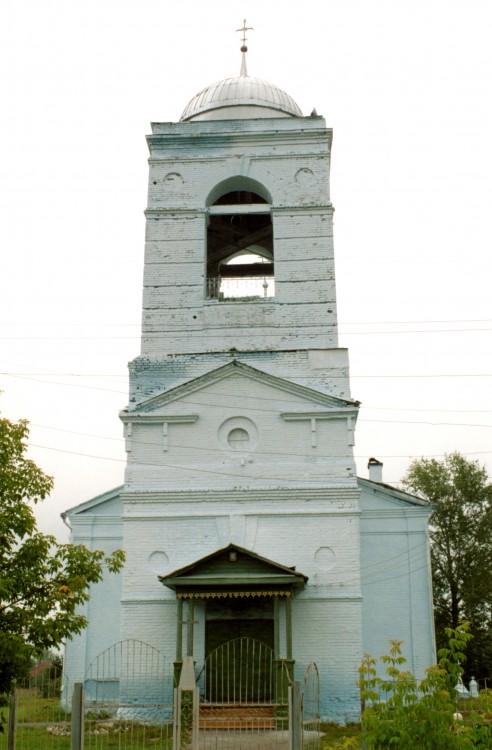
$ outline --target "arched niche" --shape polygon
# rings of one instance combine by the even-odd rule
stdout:
[[[226,194],[239,191],[251,192],[261,197],[263,201],[269,204],[273,204],[272,195],[262,183],[254,179],[240,175],[234,175],[216,184],[210,191],[204,204],[209,207],[215,203],[219,199]]]
[[[274,293],[274,254],[273,231],[271,216],[271,196],[261,184],[249,178],[233,177],[222,182],[211,191],[207,200],[209,218],[207,230],[207,297],[220,300],[227,299],[255,299],[272,297]]]

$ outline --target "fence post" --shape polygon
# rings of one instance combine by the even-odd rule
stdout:
[[[193,658],[188,656],[183,659],[183,664],[180,676],[179,686],[175,689],[173,733],[173,750],[180,750],[180,748],[189,748],[189,750],[197,750],[198,746],[199,697],[199,692],[196,683]]]
[[[289,750],[301,750],[302,744],[302,705],[301,686],[299,681],[293,681],[288,689],[289,699]]]
[[[17,709],[17,701],[16,682],[13,681],[9,699],[9,710],[7,736],[7,750],[15,750],[16,746]]]
[[[85,700],[85,692],[82,683],[76,682],[73,686],[72,705],[71,728],[71,750],[84,750],[84,732]]]

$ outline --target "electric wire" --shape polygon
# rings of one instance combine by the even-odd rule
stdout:
[[[451,329],[423,329],[372,331],[337,331],[341,337],[348,336],[400,335],[407,334],[429,334],[483,332],[491,332],[492,328],[455,328]],[[111,336],[99,335],[77,336],[38,336],[0,336],[0,340],[9,341],[61,341],[136,340],[140,339],[141,335],[127,336]],[[175,329],[168,328],[162,331],[143,332],[144,337],[158,337],[163,335],[167,338],[171,335],[179,335],[183,333],[183,329]],[[238,339],[251,337],[251,332],[242,333],[240,328],[234,328],[234,337]],[[285,338],[285,332],[268,332],[268,338]],[[290,326],[289,330],[293,331],[297,328],[307,329],[311,327],[318,330],[318,326]],[[332,335],[337,335],[334,329]]]
[[[169,468],[182,470],[186,471],[190,470],[202,473],[214,474],[220,476],[229,476],[245,478],[245,473],[234,473],[223,471],[193,467],[188,464],[184,466],[175,464],[140,461],[130,465],[165,469]],[[83,457],[117,462],[126,464],[128,459],[84,453],[80,451],[74,451],[43,445],[29,441],[28,446],[60,453],[66,453]],[[492,450],[488,451],[483,451],[461,452],[461,455],[467,456],[484,455],[492,454]],[[407,454],[399,455],[380,455],[380,458],[399,458],[412,459],[417,455]],[[310,480],[310,487],[327,487],[326,481],[316,480]],[[265,476],[256,476],[246,475],[249,480],[258,481],[265,481]],[[426,458],[444,458],[446,454],[426,454]],[[334,456],[330,454],[330,458],[335,458],[346,459],[351,462],[351,457],[344,455]],[[269,475],[268,479],[276,479],[282,482],[285,482],[285,476],[277,477],[273,475]],[[401,483],[400,480],[383,483],[393,486]],[[289,480],[292,486],[299,488],[299,481]],[[366,459],[368,456],[354,455],[354,458]]]
[[[71,430],[32,423],[30,425],[41,429],[45,429],[96,439],[113,441],[123,445],[125,438],[108,436]],[[190,443],[176,445],[175,447],[181,450],[201,451],[214,454],[223,455],[223,451],[219,448],[203,445],[195,445]],[[290,456],[299,457],[299,451],[281,451],[269,450],[262,447],[261,452],[262,456]],[[148,441],[132,436],[132,443],[133,447],[150,446],[154,447],[158,444],[154,441]],[[336,454],[330,453],[328,457],[338,459],[351,459],[347,454]],[[358,458],[364,458],[364,456],[353,454]],[[383,457],[402,457],[400,456],[380,456]],[[326,457],[326,455],[321,454],[321,457]]]
[[[91,323],[81,321],[67,322],[66,323],[56,320],[52,322],[46,321],[19,321],[0,321],[0,326],[6,326],[19,327],[24,326],[67,327],[92,325],[113,327],[141,327],[141,321],[135,322],[122,322],[100,321],[96,323]],[[492,319],[484,318],[476,319],[429,319],[407,320],[370,320],[348,321],[340,322],[339,325],[390,325],[430,324],[469,323],[484,323],[492,322]]]

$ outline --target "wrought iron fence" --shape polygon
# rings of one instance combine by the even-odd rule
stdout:
[[[209,655],[196,681],[193,660],[189,658],[187,683],[174,688],[173,665],[155,648],[139,641],[123,641],[107,649],[94,660],[87,671],[84,682],[76,683],[47,666],[24,683],[14,686],[6,716],[9,725],[8,732],[0,735],[0,750],[107,750],[116,746],[121,750],[146,750],[155,746],[165,750],[228,750],[234,748],[276,750],[319,750],[319,679],[315,664],[309,666],[302,684],[293,681],[292,662],[278,658],[268,646],[251,638],[239,638],[224,644]]]
[[[125,640],[113,645],[100,654],[91,664],[86,673],[84,682],[85,694],[85,749],[113,747],[117,738],[118,747],[134,750],[147,747],[149,743],[159,743],[159,747],[172,746],[173,700],[174,676],[172,666],[158,649],[138,640]]]
[[[61,697],[68,689],[68,679],[63,680],[58,670],[48,661],[38,666],[39,670],[33,670],[29,678],[13,685],[6,714],[7,731],[0,734],[0,750],[52,750],[56,749],[64,750],[70,748],[71,722],[71,711],[63,707]]]
[[[67,675],[61,677],[61,668],[56,669],[48,660],[33,670],[29,680],[14,686],[7,715],[8,731],[0,736],[0,750],[66,750],[85,747],[85,750],[103,750],[116,746],[122,750],[140,750],[154,746],[172,749],[173,698],[174,678],[172,665],[165,660],[161,652],[149,645],[136,640],[128,640],[116,644],[107,649],[93,661],[86,673],[84,683],[73,683]]]

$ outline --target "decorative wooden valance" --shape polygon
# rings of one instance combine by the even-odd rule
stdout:
[[[224,591],[180,592],[176,595],[178,599],[201,599],[234,598],[249,598],[272,597],[292,597],[292,591],[276,591]]]

